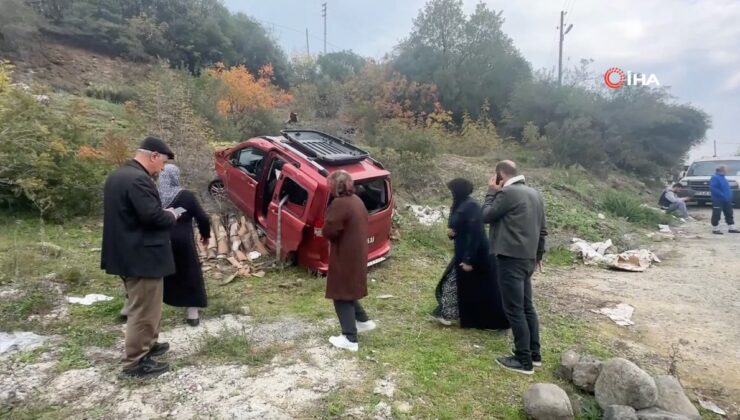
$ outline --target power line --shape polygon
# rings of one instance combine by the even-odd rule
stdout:
[[[298,29],[290,27],[263,19],[253,18],[255,20],[263,24],[272,26],[277,27],[288,30],[298,33],[303,34],[305,33],[305,29]],[[328,45],[338,50],[344,50],[345,48],[328,41],[327,42]],[[309,34],[309,37],[318,41],[322,41],[322,37]]]

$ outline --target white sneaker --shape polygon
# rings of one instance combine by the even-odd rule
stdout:
[[[435,320],[441,324],[445,326],[450,326],[452,325],[452,321],[446,319],[440,316],[438,317],[434,317]]]
[[[371,320],[369,320],[365,322],[356,322],[356,326],[358,333],[362,333],[371,331],[377,328],[377,326],[375,322]]]
[[[348,340],[346,336],[342,335],[337,336],[333,336],[329,338],[329,342],[334,346],[341,349],[345,349],[353,352],[357,352],[359,348],[358,343],[353,343]]]

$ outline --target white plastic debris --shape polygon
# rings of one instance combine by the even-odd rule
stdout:
[[[604,214],[600,213],[598,213],[597,216],[599,219],[604,220],[606,219],[606,216]]]
[[[631,319],[634,312],[634,307],[625,303],[621,303],[612,308],[602,308],[598,310],[592,310],[592,312],[605,315],[608,317],[618,325],[623,326],[630,326],[635,324]]]
[[[98,302],[104,301],[108,301],[113,300],[113,297],[108,296],[100,294],[89,294],[81,298],[80,297],[68,296],[66,298],[67,303],[87,305],[88,306]]]
[[[672,232],[669,225],[659,224],[658,227],[659,227],[659,231],[660,233],[664,233],[671,234]]]
[[[31,332],[14,332],[8,333],[4,332],[0,332],[0,355],[8,354],[14,352],[31,350],[43,344],[47,337],[41,336]]]
[[[646,249],[630,250],[617,254],[608,252],[613,246],[610,239],[603,242],[590,243],[578,238],[572,238],[571,250],[582,257],[584,264],[589,265],[603,265],[610,268],[626,271],[640,272],[645,270],[651,266],[653,262],[660,262],[659,258],[653,253]]]
[[[699,400],[700,406],[705,409],[713,412],[722,416],[726,416],[727,415],[726,411],[725,411],[719,407],[713,402],[700,399]]]
[[[441,221],[448,216],[448,209],[444,207],[434,207],[415,205],[410,205],[408,208],[412,211],[419,222],[423,225],[427,226],[431,226]]]
[[[262,256],[261,255],[259,252],[255,251],[250,251],[247,256],[250,261],[253,261],[258,259]]]
[[[394,298],[394,296],[390,294],[382,294],[375,297],[378,299],[389,299]]]

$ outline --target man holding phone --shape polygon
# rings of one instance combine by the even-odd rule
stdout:
[[[175,155],[162,140],[154,137],[147,137],[140,146],[133,160],[129,161],[108,176],[104,189],[104,216],[101,267],[106,273],[120,276],[124,280],[128,298],[126,306],[127,320],[125,343],[124,374],[139,377],[155,376],[169,369],[168,364],[158,362],[151,358],[164,354],[169,348],[168,343],[157,343],[163,296],[163,277],[175,272],[169,230],[176,222],[180,214],[174,209],[162,209],[159,193],[153,178],[162,171],[166,162]]]
[[[542,260],[547,232],[543,200],[539,192],[526,185],[524,175],[519,175],[514,161],[505,160],[497,164],[495,170],[496,176],[489,181],[489,190],[482,208],[482,218],[484,223],[491,224],[490,235],[491,251],[497,258],[504,310],[511,325],[515,343],[514,356],[497,357],[496,362],[504,368],[520,373],[534,374],[533,366],[541,366],[542,361],[540,350],[538,317],[533,304],[531,279],[535,269],[542,269]]]

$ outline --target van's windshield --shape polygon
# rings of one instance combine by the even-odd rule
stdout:
[[[387,208],[389,204],[389,196],[387,182],[387,178],[376,178],[378,179],[362,180],[355,181],[355,192],[365,205],[369,214],[377,213]]]
[[[727,171],[726,175],[731,176],[740,175],[740,159],[738,160],[714,161],[706,161],[694,162],[689,169],[687,175],[690,176],[711,176],[715,174],[717,168],[721,166],[727,166]]]

